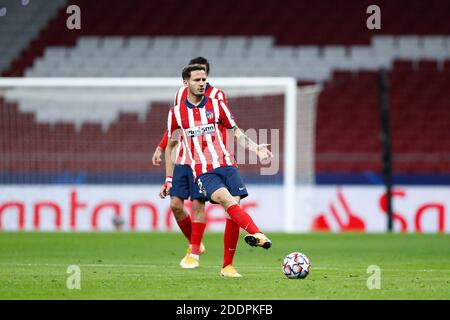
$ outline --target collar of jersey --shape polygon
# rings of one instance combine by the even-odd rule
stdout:
[[[186,97],[185,102],[186,106],[192,109],[193,108],[203,108],[205,106],[208,99],[209,98],[205,95],[202,99],[200,103],[197,106],[189,102],[187,98]]]

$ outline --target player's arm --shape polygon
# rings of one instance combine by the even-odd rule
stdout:
[[[164,133],[162,138],[159,144],[155,150],[153,155],[152,160],[153,165],[158,166],[161,164],[162,160],[162,153],[166,150],[168,143],[169,140],[168,135],[168,131],[167,129]],[[181,87],[176,93],[174,99],[174,103],[173,105],[175,106],[179,104],[184,92],[185,88]]]
[[[217,99],[220,100],[224,101],[226,106],[230,107],[229,106],[229,104],[227,96],[224,91],[223,91],[219,89],[217,96]]]
[[[272,153],[268,148],[269,144],[258,144],[256,143],[242,131],[239,127],[236,126],[232,129],[234,129],[234,134],[236,138],[238,143],[245,149],[255,152],[260,160],[260,161],[264,161],[270,158],[274,158]]]
[[[173,151],[176,150],[176,146],[178,145],[178,141],[176,140],[170,139],[168,142],[165,152],[165,161],[166,173],[166,177],[172,177],[173,175],[174,166]]]
[[[170,139],[168,140],[167,146],[165,150],[165,159],[166,177],[165,182],[161,188],[160,191],[159,195],[162,199],[169,195],[169,192],[172,186],[172,180],[174,168],[174,164],[172,156],[173,150],[176,150],[177,142],[176,140]]]
[[[226,128],[234,130],[234,135],[239,143],[243,148],[247,149],[256,153],[261,161],[274,157],[268,148],[269,144],[261,144],[259,145],[251,139],[238,127],[233,118],[233,115],[224,101],[219,101],[220,121],[222,121]]]
[[[167,134],[168,140],[165,152],[166,177],[164,185],[160,189],[159,195],[162,199],[166,197],[169,193],[170,189],[172,186],[172,181],[173,171],[174,165],[171,157],[172,151],[175,147],[178,142],[175,140],[171,139],[173,133],[178,127],[177,122],[174,116],[172,108],[169,112],[168,121],[168,125]]]
[[[162,154],[165,150],[167,146],[168,140],[168,134],[167,130],[166,130],[159,144],[155,150],[153,155],[152,160],[153,165],[158,166],[161,164],[162,160],[161,155],[162,157]]]

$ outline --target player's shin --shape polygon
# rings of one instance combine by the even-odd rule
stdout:
[[[262,233],[261,232],[252,219],[249,214],[242,209],[238,204],[235,204],[228,207],[227,212],[233,221],[250,234],[258,233]]]
[[[239,238],[239,233],[240,229],[239,225],[234,222],[234,221],[230,219],[226,219],[226,222],[224,234],[224,247],[223,268],[229,265],[232,265]]]
[[[193,222],[192,225],[191,241],[192,249],[191,253],[195,255],[200,255],[200,247],[203,236],[205,230],[206,224],[202,222]]]
[[[192,223],[191,218],[189,214],[188,214],[183,218],[179,220],[177,218],[176,221],[180,229],[189,242],[190,242],[191,237],[192,233]]]

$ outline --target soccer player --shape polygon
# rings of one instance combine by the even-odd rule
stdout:
[[[162,155],[166,148],[168,143],[168,133],[166,129],[159,144],[155,150],[152,157],[152,161],[153,165],[158,166],[162,163]],[[205,95],[209,96],[210,98],[224,100],[227,104],[227,99],[225,93],[221,90],[213,87],[211,84],[207,83],[205,93]],[[196,64],[204,66],[208,75],[210,70],[210,66],[209,62],[206,58],[202,57],[196,57],[189,61],[188,65],[192,65]],[[178,104],[187,97],[187,88],[183,85],[176,93],[174,101],[174,105]]]
[[[177,105],[170,109],[168,117],[168,137],[171,138],[175,131],[179,132],[182,136],[183,147],[190,161],[198,186],[211,202],[221,204],[227,213],[227,224],[224,236],[224,254],[227,249],[233,249],[233,253],[229,256],[225,255],[221,275],[228,277],[241,277],[232,264],[233,257],[239,234],[239,228],[235,228],[231,231],[227,229],[229,221],[249,232],[244,239],[250,246],[258,246],[267,249],[271,247],[272,243],[259,229],[248,213],[239,206],[240,199],[245,198],[248,194],[246,188],[238,171],[236,163],[231,153],[227,150],[221,126],[228,129],[233,129],[239,143],[246,148],[257,153],[259,158],[263,160],[273,156],[265,144],[258,145],[242,132],[237,126],[229,109],[223,100],[212,99],[205,95],[207,73],[205,67],[198,65],[191,65],[184,68],[182,72],[183,82],[188,91],[187,98]],[[185,265],[194,268],[199,265],[199,256],[193,252],[185,259]]]
[[[204,252],[206,247],[201,243],[206,225],[205,208],[206,197],[199,192],[199,188],[195,183],[189,160],[186,156],[181,143],[178,148],[175,168],[173,168],[171,156],[174,149],[177,145],[179,141],[171,139],[169,142],[167,129],[160,143],[156,150],[152,159],[155,166],[160,164],[162,151],[165,149],[166,181],[160,191],[160,197],[163,198],[170,194],[171,198],[171,209],[180,228],[190,244],[184,257],[179,264],[184,268],[192,268],[192,264],[188,266],[184,263],[187,256],[191,253],[198,255]],[[208,84],[205,86],[205,94],[212,98],[222,99],[226,101],[225,95],[222,91]],[[174,105],[177,105],[187,97],[187,91],[185,85],[176,92]],[[198,64],[204,66],[208,73],[210,68],[208,60],[202,57],[198,57],[189,61],[189,64]],[[192,201],[192,221],[189,214],[184,207],[184,201],[190,197]]]

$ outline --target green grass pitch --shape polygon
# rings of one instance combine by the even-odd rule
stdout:
[[[434,234],[293,234],[268,233],[274,245],[268,250],[250,247],[240,238],[234,264],[243,277],[232,279],[219,277],[222,258],[222,233],[206,233],[204,239],[207,251],[201,258],[199,269],[189,270],[181,269],[178,264],[184,254],[187,244],[181,233],[17,233],[2,232],[0,236],[0,299],[157,299],[242,300],[351,299],[450,299],[450,235]],[[291,280],[284,277],[280,267],[284,256],[294,251],[302,251],[310,257],[312,264],[310,276],[303,280]],[[81,289],[68,290],[66,283],[71,274],[66,272],[70,265],[78,265],[80,269]],[[381,289],[368,290],[367,281],[372,274],[366,271],[371,264],[380,267]]]

